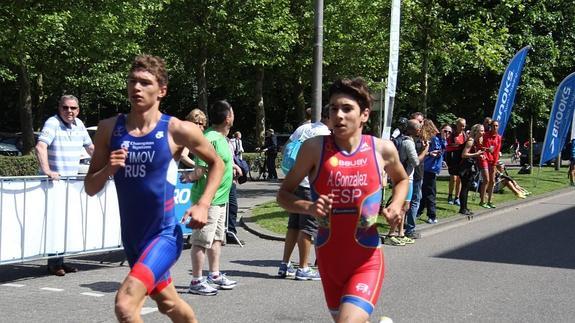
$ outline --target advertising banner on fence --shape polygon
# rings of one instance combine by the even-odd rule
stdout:
[[[121,248],[121,236],[117,197],[113,180],[108,182],[104,189],[91,198],[85,193],[83,180],[70,179],[57,181],[37,180],[0,180],[1,185],[0,196],[0,264],[15,262],[37,258],[52,254],[65,254],[84,253]]]
[[[191,207],[191,193],[192,183],[188,183],[182,182],[181,177],[182,176],[178,176],[177,184],[174,191],[175,207],[175,216],[182,229],[183,235],[190,235],[193,229],[187,228],[185,224],[181,223],[183,216],[187,209]]]
[[[569,132],[575,106],[575,73],[572,73],[562,81],[557,90],[555,96],[548,124],[545,138],[540,159],[539,166],[552,159],[556,158],[564,146],[568,130]]]
[[[503,76],[499,90],[498,97],[493,114],[492,119],[499,121],[499,127],[498,134],[503,136],[507,124],[511,114],[517,89],[526,57],[531,47],[530,46],[526,46],[519,51],[511,60]]]

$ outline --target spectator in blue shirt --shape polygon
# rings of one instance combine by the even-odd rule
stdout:
[[[436,214],[436,178],[442,169],[444,152],[445,152],[447,141],[447,137],[451,135],[452,130],[449,125],[444,125],[441,130],[441,132],[439,132],[431,120],[426,119],[422,130],[429,135],[430,140],[428,153],[424,160],[424,175],[422,187],[422,198],[419,210],[419,215],[423,214],[423,209],[426,208],[428,218],[427,223],[433,224],[437,223]]]
[[[94,150],[94,146],[84,124],[78,117],[79,113],[79,101],[74,95],[65,95],[60,98],[58,109],[58,113],[46,120],[35,148],[41,174],[47,175],[50,180],[59,180],[61,176],[74,176],[78,174],[80,157],[84,150],[91,156]],[[78,269],[64,263],[64,257],[61,257],[48,259],[48,272],[53,275],[59,276],[63,276],[67,273],[77,272]]]

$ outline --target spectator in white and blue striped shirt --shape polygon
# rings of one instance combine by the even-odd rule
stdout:
[[[35,148],[41,173],[46,175],[52,180],[58,180],[62,176],[72,176],[77,175],[79,167],[79,162],[84,149],[91,156],[94,150],[94,146],[83,122],[77,118],[79,111],[79,101],[75,96],[69,95],[65,95],[60,98],[58,109],[58,113],[48,119],[45,123]],[[48,270],[52,275],[63,276],[68,272],[77,272],[76,268],[64,264],[62,256],[59,258],[52,258],[48,260]]]

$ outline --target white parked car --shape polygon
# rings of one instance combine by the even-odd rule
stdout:
[[[80,164],[78,172],[78,174],[82,175],[87,174],[87,173],[89,169],[91,158],[85,150],[83,150],[83,152],[80,158]],[[91,126],[86,128],[92,140],[94,139],[94,135],[97,130],[97,126]]]

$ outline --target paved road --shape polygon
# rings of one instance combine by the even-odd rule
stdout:
[[[575,253],[571,250],[575,239],[575,191],[563,191],[548,198],[531,201],[506,209],[480,215],[472,221],[458,220],[424,229],[422,238],[413,246],[385,248],[387,266],[386,277],[381,299],[371,320],[384,314],[399,322],[573,322],[575,315]],[[185,293],[190,277],[189,249],[185,251],[172,272],[177,287],[183,298],[193,305],[202,322],[330,322],[324,303],[320,283],[276,279],[275,275],[283,247],[282,242],[261,239],[242,230],[241,238],[247,241],[246,247],[230,246],[224,248],[222,266],[230,277],[240,282],[233,291],[223,291],[216,297],[201,297]],[[82,271],[62,278],[44,275],[43,261],[0,267],[0,322],[114,322],[113,309],[114,294],[129,268],[119,265],[121,257],[118,253],[106,256],[87,256],[71,259]],[[250,191],[254,199],[264,200],[277,183],[262,187],[251,184],[243,187],[245,197]],[[168,322],[157,311],[153,302],[146,301],[144,319],[148,322]]]

